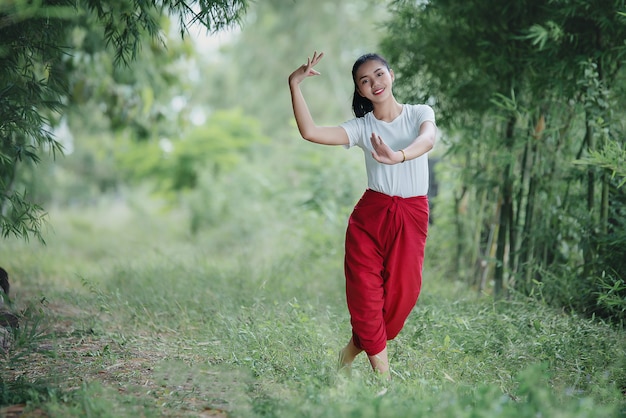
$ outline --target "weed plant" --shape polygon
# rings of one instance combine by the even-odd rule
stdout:
[[[112,201],[93,208],[50,213],[55,228],[46,235],[47,246],[34,242],[10,241],[3,243],[1,264],[11,273],[16,311],[36,313],[24,315],[22,340],[2,355],[0,390],[1,408],[23,404],[24,411],[38,411],[52,417],[190,416],[285,417],[626,417],[626,339],[622,330],[592,320],[554,310],[534,300],[513,297],[498,302],[444,276],[441,250],[447,243],[438,242],[437,225],[431,227],[422,294],[401,335],[389,344],[393,378],[390,383],[379,380],[370,370],[365,357],[357,358],[350,378],[335,371],[336,354],[349,338],[350,329],[343,288],[342,251],[345,219],[329,220],[318,212],[303,208],[299,216],[263,223],[260,215],[239,216],[259,226],[239,225],[246,235],[221,240],[227,224],[194,236],[187,231],[185,214],[154,210],[139,199],[126,204]]]

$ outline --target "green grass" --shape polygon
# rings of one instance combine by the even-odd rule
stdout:
[[[495,302],[489,297],[477,295],[460,283],[447,280],[428,256],[422,296],[400,336],[389,345],[394,380],[387,385],[371,373],[365,357],[356,360],[351,378],[335,374],[336,353],[348,339],[350,329],[344,298],[342,269],[343,221],[331,222],[304,216],[283,221],[275,228],[259,225],[261,233],[237,237],[238,228],[223,240],[227,226],[195,236],[188,236],[185,216],[110,203],[103,207],[51,213],[54,230],[46,234],[47,245],[13,240],[3,242],[1,263],[12,277],[14,309],[24,313],[23,323],[10,350],[1,358],[0,405],[26,404],[26,410],[42,411],[53,417],[187,416],[280,417],[626,417],[626,340],[624,332],[594,321],[550,309],[535,301],[515,299]],[[432,228],[428,251],[433,254],[440,249],[436,226]]]

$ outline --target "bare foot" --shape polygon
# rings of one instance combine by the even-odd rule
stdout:
[[[377,354],[372,356],[368,356],[371,365],[374,371],[379,374],[384,378],[390,381],[391,377],[389,366],[387,347],[381,351],[381,352]]]
[[[348,376],[351,374],[351,362],[346,362],[345,357],[345,349],[343,349],[339,351],[339,355],[337,363],[337,369],[339,372],[344,374]]]
[[[338,367],[339,370],[350,370],[352,363],[356,357],[362,350],[356,347],[352,339],[350,339],[349,343],[339,352]]]

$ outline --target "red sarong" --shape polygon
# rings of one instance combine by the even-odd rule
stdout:
[[[354,345],[372,356],[378,354],[386,347],[386,341],[396,337],[416,303],[421,289],[423,259],[428,226],[428,201],[426,196],[406,198],[391,196],[368,189],[356,205],[348,223],[345,245],[345,267],[347,303],[351,318]]]

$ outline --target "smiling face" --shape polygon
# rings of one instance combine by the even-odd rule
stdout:
[[[362,117],[374,110],[374,106],[382,104],[388,99],[393,99],[392,88],[394,79],[394,75],[385,59],[379,55],[374,53],[370,53],[360,56],[354,63],[352,69],[352,75],[355,87],[352,102],[352,108],[356,117]]]
[[[354,79],[357,90],[360,95],[374,102],[378,101],[392,94],[392,87],[394,79],[393,71],[389,69],[386,63],[376,59],[372,59],[365,62],[359,66],[354,75]]]

